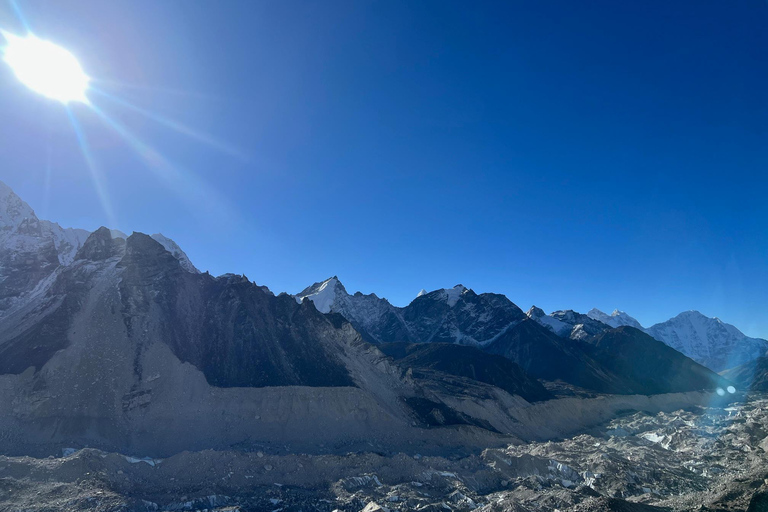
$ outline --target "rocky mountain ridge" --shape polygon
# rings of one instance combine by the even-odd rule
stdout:
[[[7,185],[0,181],[0,284],[0,318],[12,309],[23,307],[24,303],[42,292],[52,284],[58,272],[72,264],[91,233],[85,229],[63,228],[56,223],[39,219],[32,208],[17,195]],[[170,239],[158,233],[152,236],[158,241],[178,259],[187,271],[198,272],[185,253]],[[116,230],[109,230],[113,237],[126,239],[128,235]]]
[[[560,336],[572,339],[585,339],[610,328],[629,326],[639,329],[714,371],[719,372],[739,366],[766,354],[768,350],[768,340],[748,337],[732,325],[726,323],[716,317],[710,318],[697,311],[686,311],[664,322],[645,328],[635,319],[623,311],[615,310],[610,316],[597,309],[590,310],[585,316],[571,311],[556,311],[548,315],[542,309],[533,306],[527,314],[543,326]]]
[[[303,303],[312,302],[321,312],[338,314],[347,319],[369,341],[375,344],[400,343],[422,344],[427,343],[454,344],[477,348],[487,353],[500,355],[515,362],[534,377],[550,381],[560,381],[587,390],[611,393],[655,393],[683,389],[669,383],[676,379],[671,369],[668,375],[657,374],[657,381],[628,378],[627,368],[615,369],[617,361],[591,341],[612,328],[585,315],[570,311],[562,311],[547,315],[534,306],[527,314],[503,295],[486,293],[478,294],[462,285],[421,293],[407,306],[400,308],[375,295],[350,294],[335,276],[312,285],[295,296],[297,301]],[[637,343],[621,345],[629,357],[643,357],[646,352],[659,353],[680,361],[687,359],[663,346],[646,334],[636,331]],[[679,367],[692,382],[698,381],[692,374],[704,375],[711,373],[695,365],[685,365],[680,362]]]
[[[614,328],[569,310],[547,317],[567,327],[558,335],[500,294],[479,294],[463,286],[422,293],[404,309],[374,295],[348,294],[337,277],[317,283],[298,295],[276,294],[240,275],[199,273],[178,246],[160,235],[125,234],[103,227],[85,236],[73,230],[75,243],[61,244],[25,204],[8,195],[4,212],[3,280],[15,284],[0,321],[0,508],[35,510],[215,510],[221,512],[264,510],[458,510],[652,510],[634,506],[674,499],[696,501],[694,493],[718,481],[709,463],[650,446],[701,447],[697,427],[682,431],[686,438],[664,429],[662,422],[690,426],[698,409],[705,422],[733,438],[717,464],[739,452],[743,435],[763,432],[734,421],[733,434],[714,411],[740,395],[728,381],[639,330],[628,326]],[[664,476],[683,462],[689,467],[677,485],[665,485]],[[676,423],[663,415],[673,410],[685,417]]]
[[[102,226],[79,244],[69,263],[61,263],[56,246],[35,230],[33,240],[50,248],[46,258],[29,263],[14,243],[3,247],[19,291],[0,317],[0,449],[45,453],[64,444],[163,454],[185,450],[276,443],[313,451],[325,442],[342,450],[373,443],[392,449],[406,449],[414,442],[422,448],[489,446],[512,439],[541,436],[542,428],[530,415],[535,403],[564,404],[562,396],[594,396],[604,393],[624,395],[713,391],[727,381],[636,331],[625,342],[620,329],[591,344],[589,339],[566,340],[538,324],[502,294],[478,293],[461,285],[422,294],[403,309],[373,295],[348,294],[336,277],[316,284],[295,297],[275,294],[241,276],[200,274],[177,246],[164,237],[134,233],[129,236]],[[639,359],[640,354],[663,355],[672,362],[647,375],[625,371],[604,347],[621,346],[627,359]],[[4,216],[12,238],[21,236],[20,227],[37,222],[33,210],[9,194]],[[405,344],[403,349],[392,350],[390,343]],[[561,322],[577,317],[564,313]]]

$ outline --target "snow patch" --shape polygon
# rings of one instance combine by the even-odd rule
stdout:
[[[454,307],[460,299],[462,294],[468,291],[468,289],[462,285],[459,284],[449,289],[443,289],[442,292],[444,293],[445,299],[447,303],[450,307]]]
[[[616,309],[609,315],[596,308],[592,308],[587,314],[588,317],[601,322],[614,328],[622,326],[630,326],[642,330],[644,329],[640,323],[634,318],[622,311]]]
[[[147,464],[153,467],[162,462],[162,459],[155,459],[148,457],[138,458],[130,456],[123,456],[126,461],[132,464],[140,463],[142,462]]]

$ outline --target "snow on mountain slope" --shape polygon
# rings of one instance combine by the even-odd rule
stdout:
[[[0,316],[16,307],[30,295],[38,292],[48,284],[53,283],[51,278],[59,267],[69,265],[89,234],[86,230],[65,229],[55,223],[39,220],[31,207],[18,196],[4,183],[0,182],[0,284]]]
[[[339,303],[343,299],[342,295],[346,295],[346,291],[341,284],[336,276],[312,285],[295,296],[298,303],[302,303],[305,298],[311,300],[314,304],[317,310],[323,313],[330,313],[334,305],[337,301],[337,294]]]
[[[443,289],[442,291],[444,294],[447,303],[450,307],[454,307],[458,302],[461,297],[461,295],[467,291],[467,288],[460,284],[450,289]]]
[[[735,327],[716,318],[709,318],[696,311],[687,311],[669,320],[646,329],[633,317],[622,311],[616,310],[610,315],[595,308],[584,315],[570,311],[557,311],[547,315],[541,309],[534,306],[527,312],[528,316],[554,333],[566,338],[585,340],[591,336],[598,335],[608,327],[613,328],[628,326],[641,330],[710,369],[719,372],[745,363],[763,355],[768,351],[768,340],[747,337]]]
[[[5,248],[11,248],[17,251],[26,252],[39,251],[42,246],[52,242],[57,252],[60,263],[64,265],[71,263],[77,251],[83,244],[90,233],[81,229],[63,228],[56,223],[38,219],[32,208],[17,195],[4,183],[0,182],[0,240]]]
[[[610,316],[597,308],[593,308],[586,314],[591,318],[613,327],[628,326],[643,330],[642,325],[637,320],[626,313],[617,309],[616,308]]]
[[[31,207],[14,193],[12,189],[0,181],[0,232],[6,232],[14,230],[20,225],[22,221],[29,219],[37,219]]]
[[[338,313],[348,320],[369,341],[380,342],[384,339],[395,341],[411,341],[411,337],[407,331],[399,309],[392,305],[385,298],[380,298],[375,294],[364,295],[360,292],[350,295],[335,275],[323,281],[315,283],[293,297],[300,303],[310,299],[321,313]]]
[[[295,296],[297,301],[311,300],[319,311],[337,313],[343,316],[370,341],[378,343],[391,342],[409,342],[413,343],[440,342],[482,346],[492,342],[508,328],[524,318],[524,313],[503,295],[493,294],[478,294],[462,285],[421,293],[406,307],[398,308],[374,294],[366,295],[359,292],[349,295],[336,276],[314,284]]]
[[[201,273],[192,263],[184,251],[172,240],[159,233],[151,235],[151,238],[158,242],[179,261],[183,269],[189,272],[196,273]]]
[[[84,244],[90,234],[87,230],[75,228],[62,228],[56,223],[48,221],[40,221],[43,230],[48,232],[53,240],[59,256],[59,260],[62,265],[69,265],[74,259],[77,252]]]
[[[12,251],[17,262],[21,259],[20,254],[32,255],[27,260],[31,258],[38,261],[51,272],[56,266],[56,261],[48,257],[55,253],[59,265],[67,266],[73,262],[78,251],[83,245],[91,232],[84,229],[64,228],[54,222],[39,219],[32,208],[7,185],[0,180],[0,251]],[[187,256],[173,240],[158,233],[151,236],[181,262],[181,267],[190,272],[199,273]],[[114,238],[128,238],[126,234],[114,228],[111,232]],[[5,266],[9,272],[10,261]],[[47,259],[44,265],[42,259]]]
[[[745,335],[734,326],[723,322],[717,318],[709,318],[697,311],[686,311],[667,321],[652,326],[646,331],[652,336],[707,367],[718,372],[738,366],[763,355],[768,351],[768,340],[752,338]]]
[[[545,327],[559,336],[576,340],[584,340],[590,337],[601,333],[611,327],[586,315],[570,310],[561,310],[553,312],[548,316],[541,308],[534,306],[527,313],[528,317]]]
[[[530,308],[526,314],[527,316],[556,334],[560,336],[568,337],[573,327],[546,314],[542,309],[537,307],[535,305]]]

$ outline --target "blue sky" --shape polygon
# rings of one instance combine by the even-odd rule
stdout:
[[[110,128],[89,106],[73,105],[113,213],[105,212],[64,107],[23,88],[6,65],[0,66],[0,177],[26,199],[41,217],[90,230],[107,223],[126,231],[161,232],[177,241],[199,267],[215,273],[236,272],[278,291],[296,292],[315,281],[337,274],[350,291],[375,292],[403,306],[421,290],[463,284],[476,290],[505,293],[521,307],[626,310],[647,326],[690,308],[735,324],[748,334],[768,337],[768,205],[768,65],[768,5],[765,1],[415,2],[171,1],[17,1],[32,31],[71,50],[96,82],[90,99],[119,129]],[[16,32],[23,30],[10,2],[0,3],[0,27]],[[158,120],[158,116],[186,126],[187,135]]]

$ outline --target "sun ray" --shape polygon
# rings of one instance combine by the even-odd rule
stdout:
[[[46,163],[43,186],[43,209],[42,213],[44,218],[46,218],[50,203],[51,182],[52,174],[52,150],[49,136],[46,146]]]
[[[94,78],[91,82],[102,86],[112,88],[136,90],[169,95],[189,97],[191,98],[217,102],[225,101],[227,99],[220,96],[193,91],[171,88],[135,84],[100,78]]]
[[[65,106],[66,110],[78,141],[79,146],[91,176],[91,180],[97,193],[99,199],[110,226],[117,226],[117,223],[103,177],[92,156],[89,145],[81,126],[74,113],[69,106]]]
[[[147,165],[150,170],[171,190],[182,200],[188,204],[191,211],[200,212],[204,217],[213,213],[218,219],[227,222],[237,219],[236,213],[222,200],[211,186],[190,172],[184,172],[152,147],[142,141],[121,124],[113,119],[97,106],[91,103],[90,108],[100,117],[103,122],[120,136],[136,153]]]
[[[197,131],[183,124],[137,106],[127,101],[115,96],[95,87],[91,87],[90,90],[126,108],[142,115],[181,134],[207,145],[221,152],[237,158],[244,161],[248,161],[248,156],[240,150],[232,146],[203,133]]]
[[[30,26],[26,20],[26,18],[15,0],[8,0],[8,1],[12,8],[16,16],[28,34],[31,32]]]

